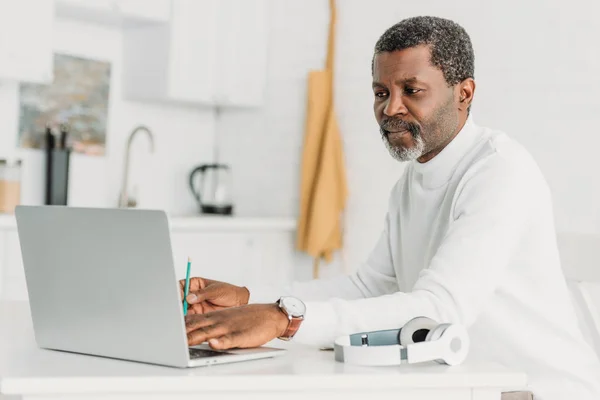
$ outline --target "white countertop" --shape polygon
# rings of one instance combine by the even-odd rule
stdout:
[[[16,303],[0,303],[0,395],[67,395],[71,394],[92,395],[123,393],[143,395],[161,393],[196,395],[215,393],[272,393],[294,389],[307,393],[311,391],[356,390],[364,393],[384,389],[399,394],[416,390],[435,390],[438,395],[448,390],[464,389],[464,393],[489,388],[522,387],[527,380],[524,374],[507,370],[499,366],[478,364],[451,367],[434,363],[429,363],[391,367],[358,367],[335,362],[333,353],[287,343],[288,353],[277,358],[186,369],[180,369],[39,349],[35,344],[29,312],[28,303]]]
[[[296,228],[296,220],[293,218],[271,218],[249,217],[225,216],[194,215],[190,216],[170,216],[169,218],[171,229],[174,231],[194,230],[199,231],[203,230],[238,231],[245,231],[249,230],[256,231],[268,230],[273,231],[286,231],[293,232]],[[16,229],[16,223],[14,215],[0,213],[0,229]]]

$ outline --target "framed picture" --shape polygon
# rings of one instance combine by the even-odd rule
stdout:
[[[58,127],[65,123],[69,132],[67,145],[75,152],[93,155],[105,155],[105,150],[111,71],[111,66],[109,62],[87,59],[69,55],[54,54],[54,81],[47,85],[41,84],[21,83],[19,88],[20,108],[18,140],[19,146],[25,148],[45,148],[44,137],[46,126]]]

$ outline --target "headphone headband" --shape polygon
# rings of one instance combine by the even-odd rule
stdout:
[[[429,318],[419,317],[410,321],[400,329],[385,330],[359,333],[338,337],[334,343],[335,361],[358,365],[373,366],[384,366],[431,361],[451,365],[457,365],[464,361],[468,353],[470,342],[466,329],[462,325],[452,324],[438,324]],[[412,339],[422,333],[426,332],[426,337],[418,341]]]

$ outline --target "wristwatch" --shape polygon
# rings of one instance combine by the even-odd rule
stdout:
[[[288,341],[291,340],[298,330],[304,318],[306,310],[305,304],[300,300],[294,297],[286,296],[280,298],[277,303],[281,311],[286,315],[289,320],[288,327],[279,339]]]

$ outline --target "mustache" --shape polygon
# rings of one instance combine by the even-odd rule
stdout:
[[[400,119],[394,118],[387,118],[381,122],[380,127],[380,131],[383,136],[387,136],[388,132],[396,132],[400,131],[405,130],[409,131],[414,138],[420,136],[421,131],[420,126],[414,123],[407,122]]]

